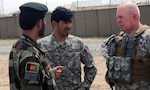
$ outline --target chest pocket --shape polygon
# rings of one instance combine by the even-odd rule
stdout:
[[[115,46],[117,47],[113,47],[117,50],[115,55],[110,57],[110,58],[107,59],[108,77],[108,78],[113,80],[116,81],[122,82],[131,83],[132,69],[132,62],[133,62],[132,57],[135,41],[135,39],[133,38],[123,37],[122,41],[120,43],[122,44],[117,43],[120,44]],[[117,55],[118,50],[119,51],[122,51],[118,54],[120,55]],[[120,49],[122,50],[119,50]]]
[[[131,66],[132,68],[131,64],[132,66],[131,57],[127,57],[125,58],[113,56],[114,57],[109,58],[108,63],[107,61],[108,74],[108,78],[112,79],[112,80],[124,82],[130,83],[131,81],[131,73],[132,75],[131,70]]]

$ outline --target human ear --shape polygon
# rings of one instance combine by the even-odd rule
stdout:
[[[42,27],[43,19],[39,19],[41,20],[38,20],[36,24],[38,28],[41,28]]]
[[[57,23],[56,21],[53,21],[51,22],[53,27],[56,27]]]

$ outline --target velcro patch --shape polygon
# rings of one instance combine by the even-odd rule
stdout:
[[[25,79],[30,80],[37,80],[39,68],[39,63],[33,62],[28,62],[26,63],[25,72]]]

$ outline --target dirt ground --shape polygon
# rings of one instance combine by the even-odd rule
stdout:
[[[98,70],[97,74],[92,85],[90,90],[111,90],[105,81],[104,77],[105,75],[106,70],[106,66],[105,62],[106,63],[104,58],[98,55],[96,55],[95,57],[94,55],[94,60]],[[1,55],[0,53],[0,90],[9,90],[9,86],[8,71],[8,55]],[[8,44],[12,45],[16,40],[16,39],[12,40],[0,40],[0,44],[6,45],[6,48],[5,49],[1,48],[0,49],[1,50],[2,50],[1,52],[8,48],[9,49],[10,47],[9,46],[7,47]],[[97,39],[90,38],[88,39],[84,39],[84,41],[88,41],[92,43],[95,42],[100,42],[104,40],[102,39],[97,38]],[[94,49],[95,51],[97,50],[95,49]],[[7,52],[6,54],[8,54]]]
[[[110,90],[109,86],[107,85],[104,79],[104,77],[106,70],[105,61],[103,57],[97,56],[95,57],[94,58],[95,62],[98,69],[98,71],[94,81],[92,85],[91,90]],[[8,81],[9,83],[8,76],[8,57],[4,56],[0,56],[0,90],[9,90],[9,85]]]

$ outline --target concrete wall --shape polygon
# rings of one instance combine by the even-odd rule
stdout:
[[[107,9],[100,9],[96,10],[80,11],[74,11],[73,14],[74,14],[73,21],[73,25],[71,33],[72,34],[82,37],[107,37],[114,33],[118,32],[119,30],[119,29],[116,23],[116,19],[115,15],[116,11],[116,8],[111,8]],[[0,39],[11,38],[16,38],[20,36],[21,34],[21,28],[19,27],[18,16],[11,16],[13,17],[8,17],[0,18]],[[150,16],[149,18],[150,12],[150,5],[145,5],[143,6],[139,6],[139,7],[141,11],[141,22],[144,24],[150,25]],[[47,25],[46,28],[45,32],[45,36],[48,35],[53,32],[53,28],[52,28],[50,20],[51,14],[52,13],[48,13],[46,16]]]

